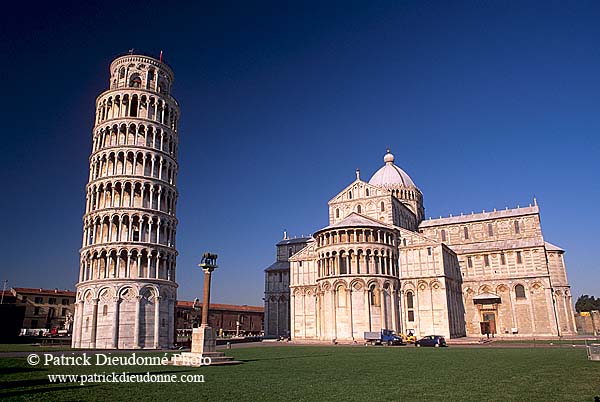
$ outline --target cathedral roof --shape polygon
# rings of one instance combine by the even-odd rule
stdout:
[[[389,148],[384,158],[385,165],[378,170],[369,180],[369,184],[381,187],[388,188],[392,187],[395,188],[399,187],[416,188],[416,187],[409,175],[400,168],[394,164],[394,155],[390,153]]]
[[[539,207],[536,205],[532,206],[524,207],[510,209],[478,213],[434,219],[428,219],[419,223],[419,228],[431,227],[461,223],[487,220],[520,216],[525,215],[535,214],[539,213]]]
[[[545,246],[546,250],[551,251],[556,251],[563,252],[565,251],[561,248],[549,242],[545,242]]]
[[[392,226],[384,224],[376,220],[359,214],[355,212],[353,212],[339,222],[321,229],[316,233],[326,230],[338,228],[351,227],[379,227],[388,229],[392,229]]]
[[[289,270],[290,264],[288,261],[276,261],[276,262],[272,264],[264,270],[265,272],[274,271],[285,271]]]

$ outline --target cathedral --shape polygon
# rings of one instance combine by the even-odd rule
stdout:
[[[356,179],[329,201],[329,224],[308,237],[291,239],[286,236],[277,245],[277,261],[265,270],[265,337],[289,337],[297,341],[346,342],[363,341],[365,332],[389,329],[401,333],[412,333],[419,337],[433,334],[453,338],[486,334],[504,337],[560,336],[576,334],[571,296],[564,260],[564,250],[546,241],[542,233],[539,208],[536,202],[529,206],[425,220],[423,195],[407,173],[395,164],[394,155],[388,151],[384,157],[384,165],[367,181],[362,180],[357,169]]]

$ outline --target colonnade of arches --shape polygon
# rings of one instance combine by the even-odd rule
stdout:
[[[94,155],[90,163],[90,181],[110,176],[127,175],[149,177],[164,181],[174,186],[176,183],[177,163],[172,158],[150,152],[144,152],[140,150],[134,150],[125,149],[117,151],[108,151],[100,154]]]
[[[398,257],[393,251],[386,249],[374,249],[376,250],[357,248],[359,249],[352,249],[323,252],[319,253],[319,258],[317,262],[317,268],[318,278],[341,275],[355,275],[359,274],[372,275],[385,275],[397,277],[399,274]]]
[[[177,153],[177,147],[178,143],[176,133],[150,124],[127,122],[123,122],[118,124],[110,124],[96,128],[93,139],[93,152],[96,152],[105,147],[124,146],[122,145],[141,146],[151,148],[161,151],[175,157]]]
[[[397,245],[396,236],[393,232],[379,229],[367,228],[354,228],[352,229],[347,229],[331,230],[321,233],[316,236],[317,246],[322,247],[335,244],[346,243],[353,243],[360,242],[384,244],[389,246],[393,246]]]
[[[118,248],[103,248],[99,250],[88,250],[81,255],[80,267],[79,282],[102,279],[134,279],[138,278],[155,279],[159,279],[171,281],[175,281],[176,257],[175,251],[168,251],[158,250],[140,247],[124,247]]]
[[[146,181],[128,180],[116,180],[97,183],[88,186],[86,198],[86,213],[107,208],[143,208],[163,212],[171,215],[175,215],[177,192],[172,188],[159,184]]]
[[[133,242],[150,243],[162,245],[175,248],[176,226],[178,222],[173,218],[150,216],[146,214],[140,214],[136,213],[110,214],[106,213],[93,216],[89,216],[85,217],[83,247],[106,243],[123,242]]]
[[[133,90],[126,90],[126,92],[118,93],[110,92],[106,93],[97,101],[96,125],[112,119],[129,118],[142,118],[155,121],[166,126],[175,131],[177,130],[177,123],[179,116],[179,110],[175,103],[171,103],[165,99],[142,92],[138,92]]]

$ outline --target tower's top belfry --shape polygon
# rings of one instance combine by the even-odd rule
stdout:
[[[118,57],[110,64],[110,89],[114,89],[126,87],[141,88],[164,94],[170,94],[172,85],[174,80],[174,75],[173,71],[169,65],[154,57],[136,54],[130,54]]]

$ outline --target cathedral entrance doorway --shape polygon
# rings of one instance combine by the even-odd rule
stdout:
[[[487,311],[483,311],[482,314],[482,334],[496,334],[496,312]]]

